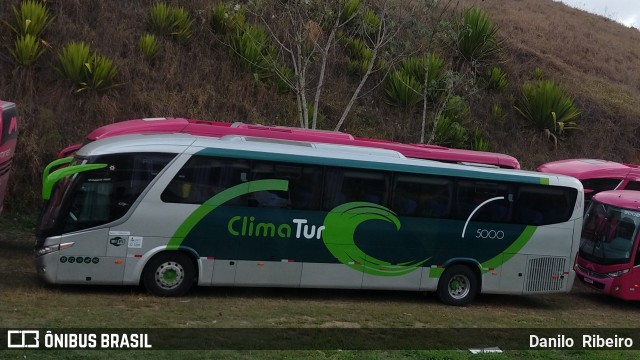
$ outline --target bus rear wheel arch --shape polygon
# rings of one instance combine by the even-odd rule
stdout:
[[[480,289],[479,275],[470,267],[464,264],[457,264],[449,267],[445,270],[438,283],[437,293],[440,300],[447,305],[459,306],[463,306],[472,302],[475,298]]]
[[[182,252],[176,251],[168,251],[157,254],[149,260],[144,269],[142,276],[143,283],[148,292],[154,295],[171,297],[184,295],[194,284],[196,276],[196,268],[193,259],[188,255]]]

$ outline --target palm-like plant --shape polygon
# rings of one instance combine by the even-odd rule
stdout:
[[[118,72],[118,68],[114,65],[112,60],[104,56],[98,54],[94,52],[89,58],[89,62],[85,65],[87,69],[85,87],[86,89],[103,90],[116,86],[113,81]]]
[[[528,120],[537,128],[551,133],[556,136],[562,136],[565,131],[578,129],[577,120],[580,114],[575,106],[572,98],[568,95],[556,84],[552,81],[547,80],[523,83],[520,97],[516,105],[514,106],[518,113]]]
[[[473,8],[469,8],[464,10],[462,21],[457,34],[457,46],[460,56],[468,63],[475,67],[479,67],[484,66],[498,57],[503,48],[503,42],[498,37],[499,28],[493,23],[485,12],[479,9]]]
[[[192,25],[193,21],[190,16],[188,12],[182,7],[177,7],[172,9],[171,14],[171,35],[175,36],[180,42],[185,42],[189,40],[193,35]]]
[[[117,86],[113,81],[118,72],[117,68],[110,59],[95,52],[91,53],[88,45],[83,42],[73,42],[65,46],[59,54],[60,70],[62,74],[78,86],[78,91],[89,90],[102,90]]]
[[[148,21],[150,26],[152,30],[162,34],[170,33],[172,26],[172,10],[170,6],[165,3],[155,3],[150,8]]]
[[[444,61],[437,55],[432,53],[428,56],[406,58],[399,64],[399,69],[390,76],[388,81],[387,90],[388,98],[392,104],[399,106],[406,107],[411,106],[422,100],[425,94],[428,101],[437,101],[442,92],[445,88],[445,84],[447,73]],[[428,75],[428,81],[425,80]]]
[[[244,8],[240,7],[236,9],[230,9],[228,5],[221,2],[220,4],[214,5],[211,14],[210,21],[210,25],[213,31],[220,34],[226,34],[240,29],[245,26],[246,21],[246,17]]]
[[[256,77],[263,78],[270,75],[268,36],[265,30],[259,27],[250,25],[245,25],[243,29],[239,30],[230,38],[230,46],[233,52],[241,59],[244,66],[253,72]]]
[[[46,28],[50,25],[53,20],[45,4],[40,1],[32,0],[26,0],[21,3],[19,12],[14,5],[12,8],[16,22],[16,28],[7,23],[10,28],[19,35],[31,35],[38,38]]]
[[[447,116],[443,115],[438,120],[436,124],[435,135],[435,143],[444,146],[461,148],[465,146],[468,140],[468,136],[466,131],[461,124]]]
[[[160,46],[155,36],[151,34],[146,34],[140,37],[139,44],[140,49],[145,57],[150,60],[155,58],[159,54]]]
[[[489,71],[488,88],[495,91],[502,91],[506,88],[507,84],[507,76],[505,72],[498,67],[494,67]]]
[[[90,54],[89,46],[83,42],[71,42],[61,50],[58,56],[61,66],[60,70],[64,76],[76,84],[81,84],[86,81],[85,71],[86,73],[85,63],[87,65]]]
[[[9,51],[17,64],[24,66],[28,66],[32,64],[41,56],[44,51],[44,49],[41,44],[40,40],[33,35],[29,34],[24,35],[19,35],[16,40],[13,49],[9,48]]]
[[[390,104],[402,107],[410,107],[416,104],[422,99],[423,85],[414,77],[400,70],[392,72],[389,78],[386,90],[387,98]]]

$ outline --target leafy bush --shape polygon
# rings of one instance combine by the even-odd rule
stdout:
[[[438,56],[432,53],[429,57],[424,56],[420,57],[410,57],[405,59],[400,63],[398,72],[401,73],[404,80],[400,81],[400,74],[394,74],[389,78],[387,92],[392,104],[405,107],[410,106],[422,100],[424,93],[425,76],[429,75],[429,81],[427,81],[427,99],[434,102],[438,100],[444,89],[446,88],[445,83],[447,74],[444,61]],[[406,99],[411,101],[402,100],[398,102],[399,99]],[[409,93],[415,93],[415,95],[409,95]]]
[[[143,54],[146,58],[150,60],[154,58],[158,55],[160,48],[159,44],[155,36],[151,34],[146,34],[140,37],[139,46]]]
[[[274,75],[273,83],[275,86],[278,93],[288,93],[291,89],[291,85],[294,81],[293,71],[289,67],[280,64],[276,66],[276,69],[274,69]]]
[[[422,93],[424,85],[412,76],[400,70],[395,70],[389,77],[387,87],[385,90],[390,104],[402,107],[410,107],[421,101],[423,97]]]
[[[16,40],[13,49],[10,48],[9,51],[17,64],[24,66],[28,66],[35,62],[42,54],[44,50],[39,39],[33,35],[29,34],[24,35],[19,35]]]
[[[188,12],[182,7],[174,7],[170,6],[165,3],[155,3],[150,9],[148,21],[151,29],[160,34],[175,36],[180,42],[184,42],[188,40],[193,36],[193,32],[192,28],[193,22]]]
[[[113,81],[119,70],[113,64],[112,60],[104,56],[94,53],[90,56],[89,61],[86,65],[87,70],[86,77],[85,89],[104,90],[116,86]]]
[[[370,63],[370,60],[351,60],[348,65],[348,69],[350,73],[357,75],[363,76],[367,71],[369,67]]]
[[[471,137],[471,148],[472,150],[481,151],[490,151],[490,146],[489,142],[485,139],[482,133],[479,129],[475,129],[472,134]]]
[[[231,9],[225,3],[219,3],[221,4],[214,5],[211,14],[210,21],[210,25],[213,31],[217,33],[224,34],[238,30],[245,26],[246,18],[244,8],[238,6]]]
[[[230,39],[230,46],[232,50],[242,61],[243,66],[253,72],[255,77],[262,78],[272,75],[270,71],[271,66],[269,61],[270,57],[269,52],[269,39],[268,35],[264,29],[260,27],[246,24],[242,29],[237,31]]]
[[[503,43],[497,36],[499,28],[493,24],[489,17],[484,11],[474,8],[468,8],[463,12],[462,24],[457,33],[457,43],[458,51],[462,58],[474,67],[477,67],[485,65],[497,57],[503,49]]]
[[[495,122],[503,122],[506,116],[506,115],[502,107],[498,104],[493,104],[491,110],[491,115]]]
[[[452,121],[457,122],[463,125],[469,122],[471,112],[469,106],[463,98],[459,96],[453,96],[448,99],[443,114]]]
[[[491,90],[498,91],[502,91],[506,88],[507,84],[507,75],[503,70],[498,67],[494,67],[489,71],[488,88]]]
[[[167,34],[171,32],[173,20],[171,7],[165,3],[156,3],[151,6],[149,14],[149,25],[153,31],[163,34]]]
[[[443,146],[460,148],[465,146],[468,140],[468,136],[466,131],[461,124],[457,122],[445,115],[442,115],[437,122],[435,132],[435,142],[439,145]]]
[[[536,127],[541,130],[546,130],[558,136],[562,136],[565,130],[573,130],[578,128],[576,122],[580,114],[575,106],[572,98],[568,95],[557,85],[553,81],[545,80],[534,82],[527,82],[523,84],[520,97],[514,107],[523,117],[529,121]]]
[[[346,47],[347,54],[350,59],[355,60],[364,60],[369,61],[373,56],[373,51],[361,40],[357,38],[348,37],[344,37],[342,40]]]
[[[341,18],[342,21],[346,21],[353,18],[357,13],[360,9],[360,1],[358,0],[348,0],[344,1]]]
[[[185,42],[189,40],[193,35],[192,25],[193,21],[190,16],[188,12],[182,7],[172,8],[171,16],[172,20],[171,29],[171,35],[175,36],[179,42]]]
[[[77,84],[81,84],[86,80],[85,73],[86,70],[85,65],[88,61],[90,53],[89,47],[83,42],[72,42],[63,48],[59,55],[59,59],[61,66],[61,71],[68,79]]]
[[[362,22],[364,35],[370,36],[371,37],[375,35],[378,31],[380,24],[381,20],[379,16],[375,12],[371,10],[366,10],[363,15],[363,20]]]
[[[89,46],[82,42],[73,42],[65,46],[59,54],[59,59],[61,66],[60,70],[64,76],[80,87],[78,91],[89,90],[104,90],[116,86],[113,81],[118,72],[117,68],[110,59],[94,52],[90,54]]]
[[[10,28],[19,35],[31,35],[37,39],[42,33],[51,23],[53,19],[49,14],[48,10],[43,2],[34,0],[21,1],[20,11],[18,11],[14,5],[12,8],[16,22],[16,28],[7,23]]]

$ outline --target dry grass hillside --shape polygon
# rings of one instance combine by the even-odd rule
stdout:
[[[145,60],[138,49],[138,40],[147,30],[145,21],[149,8],[156,1],[82,0],[48,0],[47,5],[55,19],[43,36],[49,46],[41,58],[30,68],[16,67],[6,47],[0,47],[0,98],[18,103],[21,117],[21,131],[7,209],[19,209],[36,205],[39,188],[39,173],[63,146],[80,141],[91,129],[101,125],[133,118],[167,116],[294,126],[298,125],[295,97],[291,94],[280,94],[242,69],[227,47],[210,31],[209,18],[214,0],[167,1],[186,8],[194,19],[194,37],[184,44],[162,37],[160,55],[153,63]],[[463,0],[457,9],[472,6],[485,10],[500,28],[500,36],[506,43],[504,68],[509,76],[507,91],[501,95],[479,92],[464,96],[470,107],[474,126],[482,130],[493,150],[516,156],[527,169],[546,161],[571,157],[591,157],[640,162],[637,137],[640,124],[640,32],[549,0],[521,0],[505,2],[500,0]],[[534,68],[541,68],[545,78],[556,80],[574,99],[581,114],[579,122],[582,131],[573,133],[555,146],[539,131],[530,126],[511,108],[523,81],[531,79]],[[341,130],[362,136],[418,143],[419,112],[398,109],[384,102],[384,87],[373,85],[383,77],[374,75]],[[116,80],[121,86],[101,92],[89,91],[78,92],[56,69],[58,51],[70,41],[85,41],[94,50],[113,59],[119,70]],[[332,64],[327,73],[327,87],[320,107],[322,128],[333,128],[358,80],[347,72],[345,55],[336,49]],[[414,35],[427,24],[427,16],[416,20],[399,37],[396,45],[412,43],[416,51],[424,47],[424,40]],[[13,21],[12,5],[19,6],[18,0],[0,1],[0,20]],[[506,117],[502,123],[491,119],[490,107],[497,102],[505,109]],[[14,34],[6,25],[0,24],[0,39],[4,45],[12,46]],[[450,60],[445,45],[439,51]]]
[[[504,2],[497,0],[472,1],[466,0],[464,6],[474,6],[484,9],[500,27],[502,35],[508,44],[509,58],[506,64],[513,79],[526,79],[535,67],[543,69],[546,76],[558,81],[572,94],[581,113],[580,125],[583,131],[572,136],[555,151],[543,151],[537,152],[522,139],[518,144],[510,144],[511,151],[526,165],[538,164],[551,159],[571,157],[592,157],[633,162],[640,162],[638,137],[640,122],[640,30],[633,28],[628,28],[609,19],[565,6],[562,2],[526,0],[510,1],[506,7]]]

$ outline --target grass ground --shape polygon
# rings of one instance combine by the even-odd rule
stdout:
[[[215,288],[197,288],[182,298],[162,298],[150,296],[142,288],[122,287],[53,286],[41,283],[32,267],[33,222],[4,213],[0,221],[0,309],[0,329],[49,328],[234,328],[266,328],[275,333],[284,329],[343,329],[346,336],[356,336],[360,330],[375,328],[387,335],[397,332],[409,333],[413,329],[418,332],[436,328],[478,328],[478,335],[491,328],[510,328],[514,332],[548,328],[562,329],[583,328],[596,333],[607,328],[633,328],[640,320],[640,304],[620,301],[605,297],[577,283],[571,294],[520,297],[516,296],[482,295],[470,306],[459,308],[443,306],[433,294],[398,292],[294,289]],[[518,358],[561,359],[594,358],[626,359],[640,354],[636,351],[532,350],[509,350],[502,354],[471,355],[466,349],[441,351],[409,350],[345,351],[325,350],[318,346],[321,350],[295,351],[291,350],[231,351],[131,351],[126,353],[126,358],[172,358],[186,354],[191,358],[241,358],[249,356],[267,359],[276,358],[341,359],[368,357],[372,359],[457,359],[468,358],[495,359]],[[122,357],[124,351],[50,351],[0,350],[0,358],[40,359],[54,356],[61,359]]]

